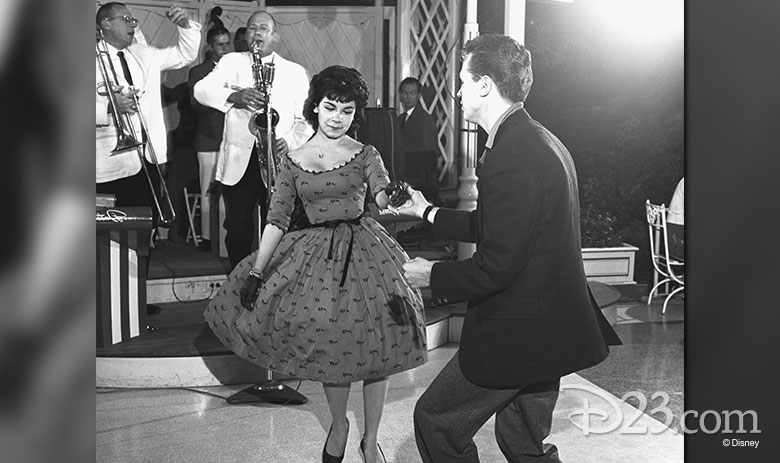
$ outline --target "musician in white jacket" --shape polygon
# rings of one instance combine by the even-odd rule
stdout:
[[[165,16],[178,27],[178,40],[175,46],[159,48],[134,40],[137,32],[138,21],[123,3],[111,2],[101,6],[96,14],[96,24],[103,37],[103,43],[98,44],[100,50],[108,50],[108,57],[103,56],[107,69],[109,57],[116,74],[116,83],[123,88],[116,96],[118,113],[131,115],[136,140],[143,141],[148,138],[152,143],[157,160],[164,172],[167,159],[167,131],[164,123],[161,99],[161,71],[181,68],[194,61],[197,56],[201,39],[201,24],[187,19],[187,13],[180,7],[170,6]],[[117,206],[150,206],[154,212],[152,195],[137,151],[133,149],[115,154],[111,153],[117,143],[117,134],[99,63],[96,58],[96,188],[98,193],[116,194]],[[132,97],[133,92],[138,95],[140,110],[147,124],[148,134],[142,134],[138,111]],[[146,163],[152,162],[149,151],[145,149]],[[151,174],[156,171],[147,163]]]
[[[216,180],[222,184],[222,192],[226,208],[224,227],[226,231],[225,242],[231,266],[235,266],[242,259],[250,254],[253,238],[257,231],[252,220],[259,200],[261,208],[261,230],[266,208],[266,189],[261,179],[258,152],[255,148],[256,136],[249,130],[249,119],[253,111],[259,107],[264,97],[263,93],[256,89],[252,69],[252,56],[250,51],[227,53],[208,75],[195,84],[193,90],[194,98],[204,105],[226,112],[223,138],[216,169]],[[275,128],[276,150],[283,157],[290,150],[299,148],[314,132],[303,117],[302,112],[310,81],[303,66],[280,57],[272,48],[279,40],[275,18],[263,11],[257,11],[249,19],[247,25],[247,43],[259,42],[263,64],[273,62],[275,66],[275,76],[271,86],[271,105],[279,114],[279,121]]]

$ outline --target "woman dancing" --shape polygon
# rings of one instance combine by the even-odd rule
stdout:
[[[389,183],[388,173],[377,150],[372,145],[363,145],[346,134],[363,120],[369,90],[362,76],[354,69],[332,65],[312,78],[303,115],[317,132],[306,144],[281,159],[267,220],[258,249],[235,268],[205,311],[205,318],[218,338],[240,356],[283,376],[322,382],[332,419],[321,457],[324,463],[343,461],[349,428],[346,412],[351,383],[362,380],[365,423],[359,449],[363,462],[386,462],[376,438],[388,387],[388,376],[423,364],[427,358],[422,296],[405,282],[401,265],[409,258],[401,247],[376,220],[364,215],[365,196],[369,191],[379,208],[385,209],[391,201],[396,205],[405,190]],[[296,196],[301,198],[310,227],[287,232]]]

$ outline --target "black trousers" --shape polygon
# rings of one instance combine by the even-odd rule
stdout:
[[[473,437],[491,416],[495,415],[495,433],[498,446],[509,463],[560,463],[556,445],[542,443],[551,430],[553,412],[559,393],[559,379],[533,384],[521,389],[488,389],[473,384],[461,373],[457,352],[419,399],[414,410],[414,426],[416,442],[423,462],[428,463],[480,462]]]
[[[222,190],[225,206],[225,220],[223,226],[226,230],[225,243],[231,268],[235,268],[240,261],[251,253],[253,241],[257,231],[255,227],[254,215],[259,201],[261,208],[259,221],[261,230],[264,226],[267,213],[267,190],[262,182],[257,152],[256,148],[253,148],[247,168],[239,182],[232,186],[223,185]]]
[[[198,168],[196,154],[195,150],[191,148],[177,148],[169,155],[168,170],[166,176],[166,181],[172,204],[177,218],[170,224],[169,239],[173,233],[182,240],[186,237],[188,230],[188,220],[184,188],[190,185],[197,185],[198,173]],[[195,191],[191,188],[189,192],[194,193]]]

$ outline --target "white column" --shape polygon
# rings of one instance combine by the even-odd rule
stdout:
[[[396,54],[398,58],[395,69],[396,73],[396,85],[404,78],[411,75],[411,36],[410,38],[411,22],[410,14],[411,6],[411,0],[398,0],[396,26],[396,32],[398,47]],[[396,107],[396,101],[391,102],[386,102],[386,106],[391,107]]]
[[[504,34],[513,38],[521,44],[524,44],[525,25],[526,17],[526,0],[504,0],[505,6]]]
[[[476,172],[477,146],[477,124],[461,120],[461,163],[462,167],[457,195],[458,199],[458,209],[472,210],[476,208],[478,195],[476,186],[477,180]],[[466,20],[463,32],[463,44],[480,34],[477,21],[477,0],[467,0]],[[475,244],[459,242],[458,247],[458,260],[466,259],[472,256],[476,248]]]
[[[439,182],[447,175],[453,174],[447,180],[449,185],[455,185],[455,177],[458,173],[458,160],[459,154],[458,141],[460,124],[458,117],[460,106],[458,98],[447,98],[448,125],[446,129],[446,153],[448,163],[439,175]],[[460,25],[451,25],[449,29],[448,39],[453,49],[449,56],[447,66],[447,86],[450,95],[456,95],[459,88],[459,80],[458,76],[460,64],[460,40],[462,31]],[[461,0],[450,0],[450,10],[454,18],[461,18]]]
[[[374,53],[374,77],[373,94],[369,99],[369,104],[374,103],[378,107],[387,106],[387,102],[382,102],[381,100],[383,93],[382,83],[385,70],[383,68],[383,53]],[[384,25],[383,21],[384,15],[384,0],[375,0],[374,9],[374,20],[375,24],[374,37],[374,50],[383,50]]]

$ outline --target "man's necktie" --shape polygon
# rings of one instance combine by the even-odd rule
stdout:
[[[124,76],[127,82],[130,86],[134,85],[132,77],[123,51],[118,51],[117,56],[119,57]],[[145,143],[147,139],[147,135],[146,130],[142,129],[141,134],[143,143]]]
[[[407,118],[408,115],[407,112],[403,112],[401,115],[400,121],[400,125],[402,129],[404,128]]]
[[[133,85],[133,80],[123,51],[118,51],[117,55],[119,58],[123,72],[125,78],[127,83],[132,86]]]

